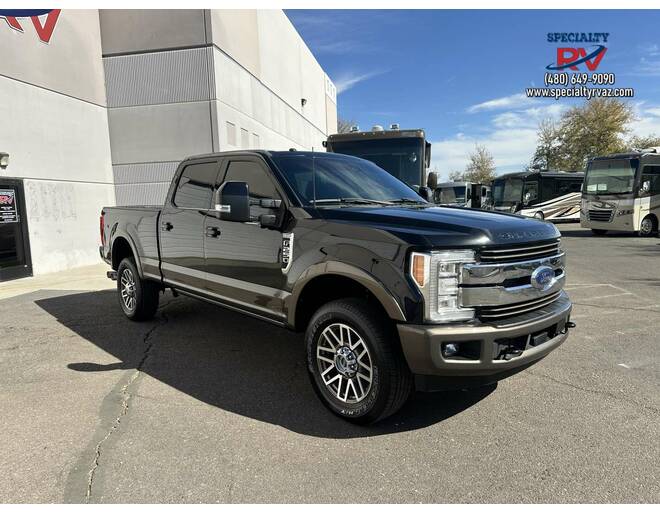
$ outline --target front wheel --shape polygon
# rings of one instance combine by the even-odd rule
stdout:
[[[534,216],[535,218],[542,221],[544,220],[544,213],[540,211],[539,211],[534,214]]]
[[[132,258],[124,258],[119,265],[117,273],[117,288],[119,303],[125,315],[130,319],[136,321],[141,321],[151,319],[155,314],[158,307],[160,290],[158,284],[147,280],[140,279],[136,266]]]
[[[330,302],[319,309],[314,315],[307,329],[305,338],[310,379],[319,398],[334,413],[354,423],[365,424],[378,421],[396,412],[409,397],[413,387],[412,376],[403,356],[392,324],[364,300],[356,299],[344,299]]]
[[[639,235],[643,237],[647,237],[652,235],[657,229],[655,221],[652,216],[646,216],[642,221],[640,225]]]

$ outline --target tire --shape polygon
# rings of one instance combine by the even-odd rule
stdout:
[[[534,218],[538,219],[539,220],[544,221],[544,216],[543,212],[539,211],[534,214]]]
[[[154,282],[140,279],[136,266],[132,258],[127,257],[122,260],[118,268],[117,275],[117,287],[118,299],[121,309],[128,318],[134,321],[142,321],[152,319],[158,309],[160,286]]]
[[[640,225],[640,229],[638,233],[642,237],[648,237],[654,234],[657,230],[656,221],[654,217],[648,214],[642,221]]]
[[[606,234],[607,232],[607,230],[603,229],[591,229],[592,233],[597,236],[601,236]]]
[[[394,326],[365,300],[350,298],[333,301],[321,307],[313,316],[308,326],[305,337],[308,370],[312,384],[321,401],[335,414],[356,424],[368,424],[384,419],[399,410],[409,397],[413,389],[413,378],[400,348]]]

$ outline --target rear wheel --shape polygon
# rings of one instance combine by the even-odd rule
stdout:
[[[330,302],[319,309],[314,315],[307,329],[305,340],[306,344],[308,368],[311,381],[320,399],[334,413],[354,423],[365,424],[378,421],[396,412],[409,397],[413,386],[412,378],[396,338],[396,331],[389,321],[365,301],[358,299],[344,299]]]
[[[118,268],[117,277],[117,288],[119,303],[125,315],[130,319],[135,321],[139,321],[151,319],[155,314],[157,310],[159,302],[159,295],[160,289],[158,284],[147,280],[140,279],[136,266],[132,258],[127,257],[122,260]]]
[[[605,235],[607,232],[607,230],[603,229],[591,229],[591,230],[593,234],[598,236]]]
[[[656,221],[654,217],[648,214],[642,221],[640,225],[639,235],[643,237],[647,237],[653,235],[657,230]]]

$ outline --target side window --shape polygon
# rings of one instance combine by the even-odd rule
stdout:
[[[258,163],[247,161],[232,161],[229,165],[224,182],[235,181],[245,182],[248,184],[250,197],[255,199],[266,198],[272,198],[279,199],[280,196],[272,181],[265,170]]]
[[[538,182],[525,182],[523,193],[523,202],[528,205],[534,203],[538,200]]]
[[[644,166],[642,173],[641,182],[642,184],[647,181],[651,182],[650,183],[650,188],[649,192],[651,195],[660,194],[660,166]]]
[[[210,209],[213,195],[213,188],[217,177],[218,167],[217,161],[206,163],[192,164],[185,167],[180,177],[174,196],[173,203],[178,207],[185,208]]]
[[[582,187],[582,182],[575,181],[570,183],[570,192],[580,192]]]
[[[576,192],[580,191],[580,184],[573,181],[567,180],[558,180],[556,184],[556,190],[557,196],[562,196],[568,194],[572,192]]]

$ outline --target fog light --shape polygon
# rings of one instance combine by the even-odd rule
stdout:
[[[459,348],[457,344],[455,343],[444,343],[442,346],[442,351],[443,357],[450,357],[454,356],[459,353]]]

